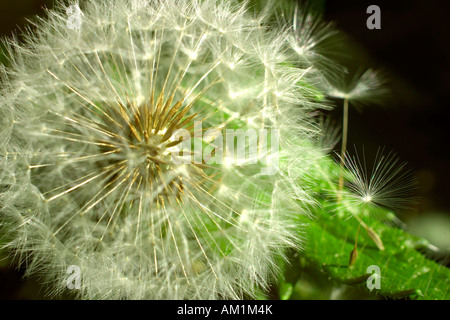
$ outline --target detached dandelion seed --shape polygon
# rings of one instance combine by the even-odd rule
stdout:
[[[384,250],[383,242],[380,236],[369,226],[364,221],[364,216],[369,215],[380,221],[395,223],[397,222],[396,217],[387,210],[398,210],[406,208],[408,203],[413,202],[413,194],[415,183],[410,171],[405,169],[406,163],[401,163],[398,157],[393,152],[385,153],[384,148],[378,150],[373,163],[373,167],[369,168],[364,151],[360,155],[355,147],[355,156],[350,156],[347,152],[343,161],[346,171],[346,191],[338,190],[338,196],[341,206],[351,213],[353,217],[358,220],[359,224],[358,230],[362,226],[370,237],[380,250]],[[355,249],[356,251],[357,237],[355,243]]]
[[[381,221],[385,219],[376,215],[380,211],[375,208],[380,207],[390,210],[399,210],[407,208],[410,203],[414,200],[413,195],[415,187],[415,181],[410,170],[406,169],[406,163],[401,161],[395,153],[391,152],[385,152],[384,148],[379,148],[373,161],[373,166],[370,168],[363,150],[360,154],[355,146],[355,155],[351,156],[347,153],[344,160],[345,166],[349,173],[346,185],[349,191],[351,206],[357,206],[365,208]]]
[[[333,98],[342,99],[343,101],[342,139],[340,156],[341,160],[340,164],[341,170],[339,182],[339,190],[342,190],[344,182],[343,176],[344,160],[347,149],[349,108],[350,103],[356,108],[360,108],[366,104],[379,102],[386,97],[387,90],[384,86],[385,81],[378,71],[377,72],[371,69],[369,69],[363,73],[357,72],[350,81],[346,80],[344,76],[330,81],[325,80],[324,84],[324,88],[328,95]],[[334,83],[340,83],[338,85]]]

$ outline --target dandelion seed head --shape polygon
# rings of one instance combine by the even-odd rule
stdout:
[[[67,267],[74,264],[81,269],[82,282],[78,297],[93,299],[196,299],[253,297],[259,289],[266,289],[278,271],[275,263],[287,248],[301,248],[297,215],[304,213],[303,203],[310,203],[311,197],[302,187],[302,180],[309,170],[306,165],[293,168],[293,164],[309,164],[318,154],[305,143],[316,130],[311,124],[310,110],[318,106],[308,100],[308,90],[297,84],[300,79],[307,80],[314,67],[295,67],[289,63],[289,28],[271,31],[263,26],[265,11],[256,17],[247,11],[247,6],[239,1],[159,1],[83,1],[83,22],[79,29],[68,29],[66,11],[61,7],[49,12],[48,19],[37,22],[37,31],[27,36],[27,46],[12,41],[9,50],[12,58],[0,100],[2,149],[0,175],[2,201],[0,225],[12,239],[6,244],[27,267],[27,274],[39,273],[54,283],[51,295],[66,291]],[[237,159],[226,156],[224,162],[206,163],[198,152],[215,142],[201,134],[206,130],[245,130],[256,129],[278,129],[280,145],[272,152],[246,152]],[[214,149],[216,154],[228,148],[223,144]],[[263,173],[276,165],[270,175]],[[265,144],[276,146],[269,138]]]

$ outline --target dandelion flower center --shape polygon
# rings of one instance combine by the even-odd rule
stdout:
[[[163,90],[156,99],[154,92],[149,100],[138,106],[132,102],[125,106],[119,104],[114,108],[110,108],[103,120],[107,125],[103,125],[105,134],[112,138],[103,145],[101,153],[112,155],[100,163],[101,167],[108,165],[119,168],[126,173],[131,173],[139,183],[137,184],[138,188],[147,188],[154,195],[175,196],[179,197],[183,192],[183,176],[187,177],[191,174],[202,175],[203,173],[199,166],[192,163],[194,168],[185,169],[186,160],[182,163],[174,161],[174,154],[183,157],[183,152],[178,152],[180,143],[192,136],[193,132],[192,121],[197,114],[187,115],[193,104],[183,106],[183,100],[174,102],[174,93],[165,100]],[[178,136],[176,131],[182,129],[188,135]]]

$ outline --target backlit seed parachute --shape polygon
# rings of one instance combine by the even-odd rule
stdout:
[[[259,15],[249,14],[244,3],[235,1],[132,1],[82,1],[80,25],[69,23],[66,8],[50,11],[48,19],[36,23],[36,30],[27,36],[25,45],[10,40],[11,67],[5,73],[1,98],[0,224],[7,233],[6,245],[26,267],[28,274],[39,273],[53,284],[51,294],[58,294],[67,289],[68,266],[79,266],[82,287],[73,292],[81,298],[130,299],[240,298],[254,295],[259,288],[266,288],[277,271],[277,259],[283,258],[285,249],[301,247],[301,226],[295,217],[306,212],[301,205],[312,202],[301,181],[317,155],[308,139],[316,133],[307,116],[316,105],[309,101],[311,86],[302,86],[315,71],[312,67],[297,68],[291,60],[288,29],[271,30],[264,25],[268,11]],[[230,147],[227,133],[244,134],[249,144],[241,149]]]
[[[341,205],[346,211],[363,218],[366,214],[385,222],[399,223],[399,221],[389,210],[397,211],[407,209],[416,199],[414,195],[417,184],[411,170],[407,170],[407,166],[406,162],[401,162],[394,152],[385,152],[385,148],[380,148],[376,153],[372,166],[364,153],[364,148],[360,153],[355,146],[352,156],[347,152],[343,160],[347,174],[345,183],[347,191],[338,192],[336,196],[341,197]]]

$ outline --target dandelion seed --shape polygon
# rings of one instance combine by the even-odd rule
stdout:
[[[322,17],[318,13],[314,12],[312,2],[306,2],[302,5],[296,4],[294,11],[293,31],[290,40],[291,45],[298,58],[307,65],[315,65],[322,71],[330,75],[338,70],[339,66],[336,62],[340,51],[337,48],[341,38],[340,34],[333,23],[323,21]]]
[[[350,206],[356,206],[367,211],[377,217],[380,213],[379,207],[390,210],[399,210],[407,208],[410,203],[414,200],[413,195],[415,185],[415,181],[410,170],[406,170],[406,163],[400,161],[394,153],[390,152],[386,154],[383,148],[378,150],[373,162],[373,166],[369,167],[363,151],[361,156],[355,146],[355,155],[351,156],[347,153],[344,160],[345,166],[349,174],[346,180],[346,186],[348,189],[350,198],[346,198]]]
[[[328,95],[331,97],[344,100],[348,100],[351,104],[357,108],[364,106],[364,105],[378,103],[387,97],[388,91],[385,86],[386,80],[384,75],[380,71],[376,71],[372,69],[369,69],[363,72],[359,71],[354,73],[353,76],[349,76],[345,73],[341,76],[335,79],[331,78],[324,84],[324,88]]]
[[[330,80],[325,80],[323,85],[325,90],[330,97],[344,100],[343,101],[343,115],[341,151],[340,155],[341,159],[341,171],[339,185],[340,190],[342,190],[343,184],[343,177],[342,172],[344,168],[344,164],[343,160],[347,150],[349,107],[350,102],[355,108],[360,108],[366,104],[378,102],[385,98],[388,92],[384,85],[385,81],[383,77],[377,72],[369,69],[363,73],[357,71],[349,81],[343,76]]]
[[[347,152],[344,160],[340,159],[345,165],[346,172],[344,173],[346,189],[340,189],[336,190],[336,194],[339,204],[339,210],[343,210],[347,212],[359,222],[358,230],[362,226],[380,251],[385,249],[382,239],[373,229],[364,222],[364,216],[370,216],[380,221],[399,224],[399,220],[396,217],[390,210],[398,210],[406,208],[408,204],[415,199],[412,197],[415,186],[415,181],[412,176],[411,171],[405,169],[407,163],[401,163],[396,155],[392,153],[385,154],[383,149],[378,150],[374,160],[374,165],[369,169],[363,149],[362,157],[359,155],[355,146],[355,156],[350,156]],[[350,265],[354,263],[356,258],[350,258]],[[358,234],[355,240],[355,251],[357,246]],[[351,257],[355,254],[352,250]]]

